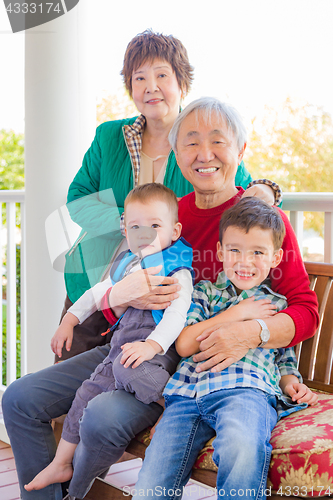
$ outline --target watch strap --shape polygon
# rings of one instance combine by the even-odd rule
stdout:
[[[260,336],[260,342],[258,346],[258,347],[262,348],[267,343],[268,339],[267,340],[263,340],[262,335],[261,335],[263,330],[267,330],[269,332],[268,328],[265,322],[261,319],[255,319],[255,321],[257,321],[261,327]]]

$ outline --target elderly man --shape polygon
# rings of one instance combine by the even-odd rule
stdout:
[[[170,134],[170,141],[183,174],[194,186],[194,193],[184,197],[179,204],[179,216],[184,222],[184,236],[199,250],[198,271],[210,281],[201,281],[194,290],[192,306],[188,314],[189,327],[182,332],[176,343],[177,351],[184,357],[164,391],[166,410],[149,447],[135,489],[135,497],[162,498],[173,500],[181,497],[198,454],[206,442],[216,434],[213,459],[218,467],[217,480],[217,498],[239,498],[247,496],[263,500],[271,452],[270,435],[278,416],[276,405],[283,396],[276,377],[278,372],[297,381],[296,359],[292,349],[275,349],[295,342],[306,330],[306,324],[298,320],[304,313],[309,320],[317,318],[302,265],[295,254],[297,247],[295,236],[285,215],[281,210],[279,228],[276,222],[277,212],[254,200],[240,200],[243,190],[235,186],[235,173],[246,146],[240,117],[234,109],[213,99],[201,99],[190,104],[176,121]],[[251,303],[249,319],[242,322],[240,313],[234,312],[225,319],[224,313],[237,310],[237,305],[226,310],[226,304],[232,305],[245,298],[242,291],[266,294],[260,284],[267,278],[272,259],[273,235],[281,238],[274,251],[279,251],[283,239],[284,254],[295,260],[297,271],[286,258],[278,267],[273,263],[270,273],[273,295],[265,295],[273,302],[285,295],[292,306],[271,317],[259,318],[253,309],[260,301]],[[223,238],[219,237],[218,227],[221,215],[228,209],[221,221],[222,228],[231,219],[228,243],[223,241],[227,233],[220,229]],[[214,265],[207,270],[207,255]],[[214,326],[205,330],[205,319]],[[300,393],[303,398],[308,389],[304,386]],[[221,273],[222,267],[220,260],[224,262],[226,274]],[[298,303],[300,293],[305,307]],[[256,223],[261,236],[252,228]],[[197,361],[208,358],[206,362],[198,365]],[[284,223],[286,231],[285,239],[282,233]],[[191,358],[197,352],[200,340],[200,353]],[[266,262],[265,274],[261,265]],[[303,276],[298,281],[298,271]],[[286,387],[284,379],[280,387]]]
[[[213,281],[222,266],[216,255],[219,219],[223,211],[241,197],[244,190],[235,186],[235,172],[245,150],[246,136],[244,125],[236,111],[214,99],[207,98],[194,102],[180,114],[170,134],[170,142],[176,154],[178,163],[185,178],[193,184],[194,192],[181,200],[179,206],[179,218],[183,226],[183,236],[192,244],[194,252],[194,266],[198,279],[205,278]],[[21,454],[30,455],[31,467],[26,461],[17,460],[18,475],[22,484],[26,482],[47,465],[54,455],[55,445],[51,435],[50,420],[67,412],[78,388],[91,374],[108,353],[110,345],[99,347],[19,380],[10,386],[5,393],[3,403],[5,422],[15,446],[16,459]],[[82,418],[80,429],[80,442],[74,458],[74,468],[79,467],[83,480],[75,489],[76,498],[83,498],[95,477],[100,475],[121,457],[129,442],[135,435],[146,427],[155,423],[162,411],[157,403],[146,405],[135,399],[134,395],[121,390],[112,392],[100,395],[90,402]],[[266,322],[271,336],[266,345],[271,348],[296,344],[300,341],[313,335],[318,321],[316,295],[309,290],[307,277],[292,229],[285,218],[287,233],[284,244],[286,258],[279,266],[280,271],[271,276],[274,289],[287,297],[289,307]],[[207,360],[200,366],[201,371],[213,367],[218,371],[242,358],[249,348],[259,346],[262,333],[259,325],[255,320],[241,323],[225,324],[211,331],[204,332],[197,361]],[[141,271],[137,271],[116,284],[111,291],[109,301],[111,309],[107,317],[112,324],[117,320],[111,310],[118,305],[130,305],[134,307],[155,309],[160,308],[161,296],[166,308],[169,304],[163,297],[166,288],[157,285],[169,284],[168,301],[176,297],[178,286],[173,278],[162,278],[154,275],[158,270],[152,268],[148,270],[154,290],[147,292],[146,275]],[[61,490],[58,485],[52,485],[40,491],[44,496],[37,497],[35,492],[25,498],[61,500]],[[293,281],[286,279],[293,271]]]

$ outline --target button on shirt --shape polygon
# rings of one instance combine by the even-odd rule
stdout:
[[[195,372],[197,363],[193,361],[193,356],[182,359],[178,366],[176,373],[169,379],[164,391],[164,395],[179,395],[187,397],[201,397],[218,390],[242,387],[248,387],[262,390],[267,393],[275,395],[284,400],[279,385],[279,381],[282,375],[293,374],[301,380],[301,376],[297,370],[297,362],[293,348],[266,349],[262,348],[250,349],[244,357],[221,372],[204,371],[199,373]],[[234,286],[226,276],[222,271],[214,284],[209,281],[201,281],[194,287],[191,306],[187,318],[187,326],[210,318],[226,309],[239,303],[248,297],[255,296],[257,300],[268,298],[276,305],[278,311],[287,307],[286,298],[272,291],[267,284],[262,284],[249,290],[243,291],[238,296]]]

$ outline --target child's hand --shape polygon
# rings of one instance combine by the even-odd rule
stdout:
[[[120,363],[124,365],[125,368],[129,367],[133,362],[132,368],[136,368],[144,361],[152,359],[157,353],[162,351],[161,346],[156,342],[152,340],[148,340],[144,341],[139,341],[131,343],[127,343],[121,346],[123,353]]]
[[[254,319],[261,318],[261,319],[270,317],[275,315],[277,311],[276,305],[272,304],[271,299],[264,299],[254,300],[257,298],[253,295],[252,297],[245,299],[235,306],[237,309],[237,311],[241,316],[240,320],[244,321]]]
[[[72,343],[74,326],[76,326],[80,321],[72,314],[67,312],[63,319],[62,319],[61,323],[51,340],[51,349],[60,359],[62,355],[62,349],[65,342],[66,344],[66,350],[70,351]]]
[[[73,327],[66,325],[61,324],[56,331],[56,332],[51,340],[51,349],[60,359],[62,355],[62,349],[65,342],[66,344],[66,350],[69,352],[72,344],[73,334]]]
[[[294,402],[301,403],[305,402],[309,405],[313,405],[317,403],[318,399],[317,394],[313,393],[306,385],[299,382],[290,383],[285,386],[284,390],[285,394],[290,396]]]

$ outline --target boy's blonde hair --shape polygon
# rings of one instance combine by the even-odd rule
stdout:
[[[133,202],[137,201],[144,204],[149,202],[153,200],[163,201],[168,205],[169,209],[172,214],[175,223],[179,222],[178,221],[178,203],[177,198],[175,194],[172,190],[165,186],[161,184],[157,183],[148,183],[139,186],[130,191],[125,200],[124,208],[125,214],[125,220],[126,218],[126,209],[129,204]]]

